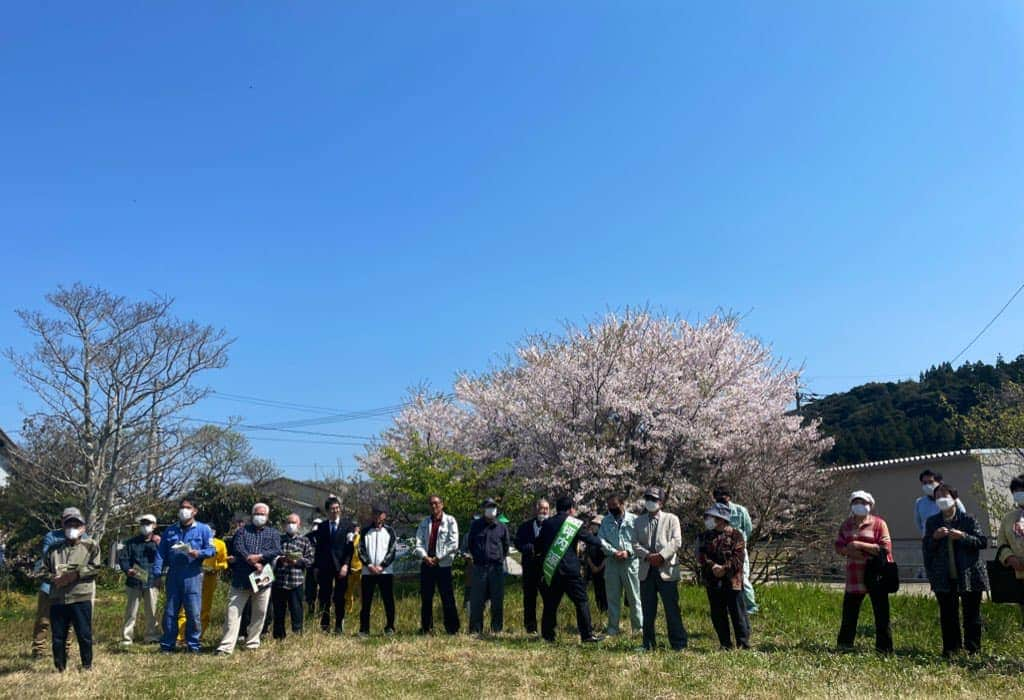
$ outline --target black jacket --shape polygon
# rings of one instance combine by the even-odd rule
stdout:
[[[475,565],[494,564],[503,564],[510,548],[510,539],[507,527],[502,523],[496,520],[489,522],[484,518],[479,518],[471,523],[468,539],[468,549]]]
[[[534,528],[535,518],[531,518],[519,526],[515,535],[514,542],[516,549],[520,551],[522,556],[522,563],[524,567],[535,567],[541,565],[542,559],[538,556],[535,545],[536,543],[536,538],[534,534]]]
[[[350,520],[342,518],[339,522],[333,539],[330,532],[331,520],[325,520],[318,525],[313,540],[315,546],[314,567],[320,571],[336,573],[344,566],[350,564],[354,551],[353,543],[355,526]]]
[[[124,541],[123,545],[118,554],[118,565],[125,574],[133,567],[144,569],[147,575],[152,569],[158,546],[156,541],[146,539],[144,535],[139,534]],[[126,586],[132,588],[140,588],[147,587],[139,579],[132,577],[126,577]]]
[[[923,541],[923,552],[926,572],[933,591],[946,593],[953,592],[963,593],[989,590],[989,585],[986,566],[979,556],[980,550],[987,547],[987,537],[978,530],[975,518],[957,510],[949,523],[945,522],[942,513],[929,517],[926,522],[926,531]],[[962,531],[965,535],[963,539],[953,542],[953,553],[958,576],[954,582],[949,575],[949,545],[946,537],[936,541],[933,536],[936,530],[944,526]]]
[[[601,546],[601,539],[587,531],[585,521],[573,539],[562,559],[556,573],[568,577],[581,577],[581,563],[577,555],[577,548],[579,541],[599,547]],[[537,556],[543,561],[547,554],[568,514],[563,512],[547,519],[543,524],[535,545]]]

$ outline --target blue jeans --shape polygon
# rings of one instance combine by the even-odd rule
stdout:
[[[183,606],[186,618],[185,639],[188,649],[198,651],[200,647],[200,624],[202,585],[203,576],[201,571],[192,576],[186,577],[179,572],[168,572],[165,586],[166,596],[163,624],[163,635],[160,642],[161,649],[173,651],[175,647],[178,627],[177,620],[180,611]]]

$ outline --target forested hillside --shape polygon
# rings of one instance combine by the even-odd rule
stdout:
[[[808,403],[801,408],[800,414],[807,418],[821,417],[823,431],[836,439],[835,445],[825,458],[831,464],[845,464],[963,448],[964,438],[949,421],[950,411],[944,406],[943,397],[958,413],[967,413],[984,393],[998,388],[1007,380],[1019,383],[1024,381],[1024,353],[1009,363],[999,358],[994,365],[981,362],[963,365],[954,370],[948,363],[933,367],[921,374],[918,381],[870,383]]]

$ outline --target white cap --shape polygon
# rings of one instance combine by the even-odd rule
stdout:
[[[861,499],[873,506],[875,505],[875,500],[872,495],[868,492],[863,490],[854,491],[850,494],[849,501],[852,502],[857,499]]]
[[[141,523],[142,522],[148,521],[156,524],[158,521],[155,515],[151,514],[143,514],[137,518],[137,522]]]

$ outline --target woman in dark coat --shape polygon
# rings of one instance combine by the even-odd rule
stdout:
[[[962,649],[972,654],[980,651],[982,623],[980,608],[982,594],[989,586],[985,565],[978,553],[987,546],[987,538],[979,531],[975,518],[957,509],[958,490],[942,482],[933,494],[941,512],[927,519],[923,545],[924,561],[929,581],[939,603],[944,655],[948,656]],[[963,636],[961,637],[960,610],[961,605],[963,610]]]

